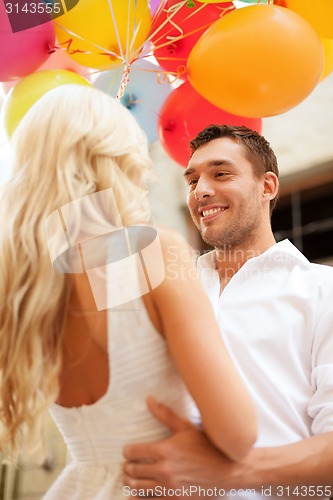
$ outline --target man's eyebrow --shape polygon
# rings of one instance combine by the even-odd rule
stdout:
[[[187,176],[194,172],[194,169],[193,168],[190,168],[186,169],[183,175],[184,175],[185,178]]]
[[[208,162],[207,166],[210,167],[216,167],[222,165],[226,165],[231,164],[231,162],[227,160],[219,159],[221,160],[213,160],[209,162]],[[189,168],[187,169],[186,169],[183,175],[185,177],[193,173],[196,170],[193,168]]]

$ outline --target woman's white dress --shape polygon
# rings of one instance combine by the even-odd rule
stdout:
[[[123,449],[126,444],[154,441],[167,437],[170,431],[157,421],[148,411],[146,405],[146,397],[153,394],[157,400],[165,403],[181,414],[188,417],[193,413],[193,404],[179,376],[169,355],[166,342],[156,330],[150,320],[141,298],[108,310],[109,386],[104,396],[94,404],[73,408],[65,408],[55,404],[51,408],[51,413],[63,436],[69,450],[71,460],[43,498],[47,500],[91,500],[124,499],[129,491],[123,490],[122,477]]]

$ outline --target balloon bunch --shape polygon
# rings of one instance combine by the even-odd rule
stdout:
[[[181,165],[186,165],[189,157],[188,142],[205,126],[212,123],[223,123],[246,126],[261,132],[262,118],[285,112],[304,100],[320,81],[333,71],[333,1],[329,0],[245,0],[241,9],[230,0],[69,0],[46,2],[42,0],[28,0],[23,3],[0,1],[0,80],[6,96],[3,112],[6,130],[10,137],[23,116],[33,103],[52,87],[68,83],[92,85],[117,98],[130,110],[146,133],[150,142],[159,139],[170,156]]]

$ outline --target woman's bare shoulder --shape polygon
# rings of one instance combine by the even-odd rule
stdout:
[[[184,252],[187,252],[192,255],[196,254],[195,250],[192,248],[183,235],[171,228],[160,226],[155,227],[160,244],[163,251],[166,256],[171,252],[172,254],[184,255]]]

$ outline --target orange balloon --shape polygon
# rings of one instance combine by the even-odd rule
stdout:
[[[312,27],[299,15],[287,9],[270,4],[258,4],[235,10],[215,22],[200,38],[190,53],[187,68],[189,81],[200,94],[216,106],[236,115],[259,118],[280,114],[297,105],[309,95],[319,81],[324,65],[324,50],[319,37]]]
[[[279,6],[285,7],[299,14],[308,21],[322,38],[333,38],[333,0],[274,0],[274,3]]]
[[[331,39],[322,39],[322,43],[324,48],[325,60],[324,67],[320,80],[321,81],[325,78],[330,74],[332,73],[333,69],[333,40]]]

